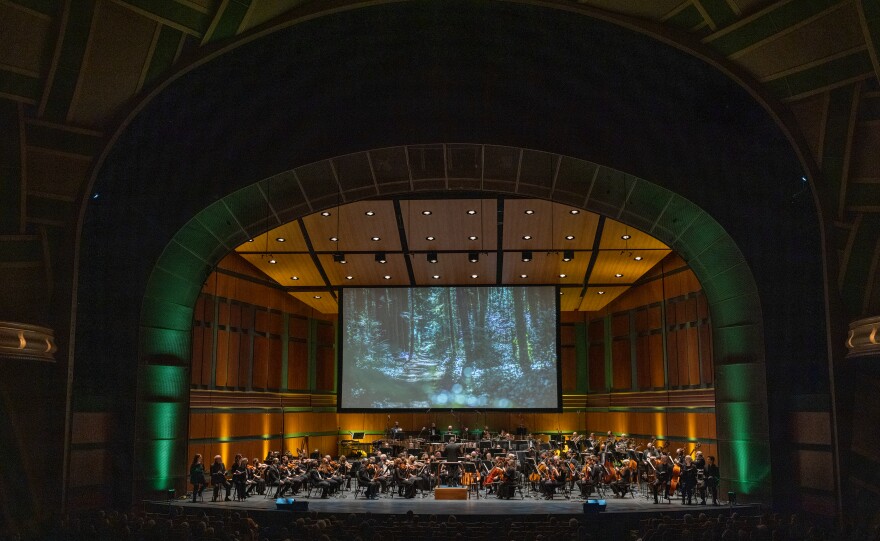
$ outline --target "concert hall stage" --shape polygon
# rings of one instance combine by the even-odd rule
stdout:
[[[464,501],[446,500],[435,500],[432,494],[409,499],[384,495],[377,500],[369,500],[359,497],[355,499],[352,492],[346,492],[339,496],[326,499],[297,497],[296,502],[308,502],[308,511],[320,514],[334,514],[339,517],[349,514],[404,515],[409,511],[422,516],[435,515],[441,519],[453,514],[461,520],[467,521],[469,517],[481,517],[486,520],[496,520],[503,516],[527,522],[531,518],[546,518],[548,514],[563,518],[585,516],[583,504],[585,500],[579,497],[568,499],[558,495],[552,500],[530,497],[500,500],[493,496],[469,499]],[[735,511],[746,511],[757,512],[759,505],[716,506],[708,505],[682,505],[679,499],[658,504],[637,494],[635,498],[605,498],[606,509],[598,515],[625,515],[628,520],[638,520],[659,514],[676,515],[705,513],[710,516]],[[193,503],[190,498],[165,501],[144,501],[146,510],[152,512],[169,512],[169,506],[180,507],[183,513],[190,515],[195,511],[204,510],[209,514],[228,511],[247,511],[250,516],[259,515],[266,520],[272,520],[272,515],[282,514],[287,518],[291,511],[277,511],[275,499],[253,496],[244,501],[211,502],[209,494],[205,502]]]

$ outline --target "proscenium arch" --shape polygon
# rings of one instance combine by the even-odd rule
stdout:
[[[213,263],[245,239],[243,225],[266,231],[266,205],[254,209],[235,197],[295,167],[351,152],[401,145],[455,141],[537,149],[604,165],[649,180],[701,208],[688,249],[663,238],[688,260],[715,306],[713,316],[718,363],[717,412],[729,423],[718,431],[746,435],[722,447],[723,457],[743,457],[735,469],[740,493],[759,493],[770,488],[764,478],[773,452],[773,478],[786,479],[784,446],[769,447],[766,422],[750,418],[756,396],[763,397],[764,366],[774,399],[765,405],[772,426],[786,414],[786,392],[809,390],[810,367],[826,370],[821,273],[817,210],[802,193],[803,163],[774,118],[737,82],[703,61],[648,37],[575,10],[520,3],[427,1],[376,5],[305,19],[218,54],[176,78],[141,104],[109,147],[95,173],[94,192],[101,194],[86,209],[81,237],[74,387],[77,396],[102,394],[123,425],[137,418],[135,434],[118,434],[118,470],[134,472],[115,488],[119,501],[180,480],[188,394],[189,334],[192,306],[172,299],[194,299]],[[289,195],[290,218],[336,204],[338,183],[301,182]],[[635,228],[650,230],[654,223],[638,223],[641,216],[672,215],[676,210],[649,198],[625,205]],[[587,194],[588,181],[576,182],[581,201],[562,201],[577,206],[607,198],[605,215],[623,207],[614,190]],[[551,199],[564,196],[537,185],[535,194],[522,187],[492,189]],[[374,196],[366,187],[341,186],[354,200]],[[191,219],[207,208],[223,210],[196,223]],[[174,268],[157,265],[159,258],[177,254]],[[162,294],[145,294],[154,279],[163,284]],[[387,193],[407,193],[410,182],[402,182]],[[760,319],[762,305],[777,317]],[[750,281],[737,278],[751,268]]]
[[[687,261],[704,288],[712,320],[716,390],[716,417],[723,486],[757,500],[770,496],[770,476],[762,313],[756,285],[748,265],[734,241],[712,217],[682,197],[652,183],[594,163],[556,155],[546,155],[550,163],[559,164],[559,169],[529,183],[486,177],[485,168],[469,179],[448,179],[448,171],[441,177],[419,179],[423,185],[449,185],[448,194],[473,193],[473,188],[488,184],[494,185],[493,195],[536,196],[608,216],[644,231],[667,244]],[[155,491],[180,482],[180,467],[185,463],[188,438],[184,421],[188,414],[189,355],[181,358],[181,351],[189,351],[194,307],[202,286],[212,269],[232,248],[283,223],[335,205],[327,200],[320,206],[302,198],[302,191],[309,191],[294,169],[237,191],[201,211],[175,235],[158,260],[147,285],[140,323],[142,370],[138,387],[149,391],[138,397],[138,435],[135,450],[143,450],[137,462],[156,465],[149,482]],[[338,194],[347,203],[362,199],[403,195],[419,198],[419,191],[410,189],[410,183],[391,179],[366,187],[353,187]],[[565,175],[582,174],[584,192],[559,189],[554,182],[564,167]],[[401,156],[419,149],[387,148],[372,153]],[[330,172],[329,160],[299,168]],[[172,433],[168,431],[169,417],[178,419],[181,424]],[[333,177],[315,177],[309,183],[334,183]],[[469,145],[479,156],[487,154],[483,146]],[[502,149],[516,155],[528,149]],[[368,151],[354,155],[366,162]],[[431,147],[446,149],[448,145],[437,144]]]

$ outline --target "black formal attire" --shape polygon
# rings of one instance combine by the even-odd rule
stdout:
[[[449,486],[457,486],[459,483],[460,475],[459,462],[461,454],[461,444],[457,443],[453,443],[447,444],[445,448],[446,452],[447,468],[447,480]]]
[[[434,442],[439,442],[441,438],[440,430],[435,427],[431,427],[427,429],[429,441]]]
[[[234,485],[236,493],[236,499],[243,500],[246,498],[246,488],[247,474],[246,467],[242,466],[239,464],[234,464],[231,470],[232,480],[232,484]]]
[[[192,464],[190,470],[190,481],[193,486],[193,502],[196,502],[197,496],[201,496],[206,484],[205,477],[205,471],[202,463]]]
[[[375,471],[367,467],[363,467],[358,470],[357,475],[360,485],[365,487],[365,497],[368,499],[373,499],[378,497],[379,486],[380,486],[379,482],[373,479],[371,474]]]
[[[696,468],[693,464],[681,466],[680,479],[682,490],[682,504],[692,504],[693,497],[697,482],[696,475]]]
[[[592,469],[588,469],[576,483],[580,490],[581,495],[586,498],[592,495],[592,494],[595,489],[596,483],[594,479]]]
[[[221,486],[225,489],[225,500],[230,501],[231,485],[226,479],[226,468],[224,463],[216,463],[216,462],[211,465],[210,473],[211,471],[211,480],[213,487],[213,497],[212,501],[218,500]]]
[[[693,464],[696,469],[696,494],[701,500],[700,504],[705,506],[707,489],[706,482],[706,474],[705,470],[706,466],[706,462],[703,457],[699,457],[694,460]]]
[[[706,474],[706,485],[711,496],[713,505],[718,505],[718,489],[720,478],[720,467],[716,464],[711,464],[706,467],[705,476]]]
[[[498,486],[498,498],[503,499],[509,499],[514,495],[517,483],[517,470],[512,466],[508,466],[504,472],[504,478]]]
[[[658,498],[661,494],[664,498],[668,498],[667,492],[668,492],[669,483],[672,472],[672,466],[667,463],[662,463],[656,467],[656,477],[652,487],[653,489],[654,503],[659,503]]]
[[[613,493],[618,497],[623,497],[627,494],[632,477],[632,471],[626,467],[618,469],[619,476],[616,480],[612,481],[611,486]]]
[[[321,475],[315,468],[308,470],[307,477],[311,486],[320,488],[322,493],[321,498],[328,498],[331,487],[331,483],[321,477]]]
[[[566,472],[563,468],[549,467],[548,470],[548,478],[542,481],[541,485],[546,498],[551,500],[555,494],[557,488],[565,485],[566,479]]]
[[[268,487],[274,486],[279,484],[280,478],[280,472],[278,466],[274,464],[270,464],[266,469],[264,474],[265,480],[265,485]]]

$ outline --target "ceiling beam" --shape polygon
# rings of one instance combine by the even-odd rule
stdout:
[[[309,251],[312,261],[334,300],[338,301],[336,291],[332,287],[332,285],[315,251],[308,232],[303,220],[303,218],[299,218],[297,222],[303,235],[304,241]]]
[[[599,248],[601,243],[601,239],[604,228],[606,217],[603,215],[599,215],[596,231],[594,237],[591,256],[585,273],[582,290],[579,297],[583,298],[586,294],[589,283],[589,280],[599,254]]]
[[[503,257],[504,255],[503,242],[504,206],[504,198],[498,197],[496,206],[497,225],[496,229],[497,233],[496,250],[497,248],[496,265],[496,284],[502,285],[503,279]]]
[[[404,221],[402,215],[400,202],[400,198],[394,198],[393,201],[396,221],[401,247],[403,254],[411,287],[416,285],[416,283],[412,263],[410,256],[406,233]]]

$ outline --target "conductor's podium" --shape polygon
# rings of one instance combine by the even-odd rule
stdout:
[[[437,487],[435,490],[435,500],[468,500],[468,489],[465,487]]]

